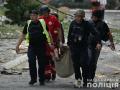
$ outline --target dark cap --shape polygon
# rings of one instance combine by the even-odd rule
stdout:
[[[84,16],[85,15],[85,11],[83,10],[77,10],[75,14],[74,13],[75,16],[82,15]]]
[[[94,6],[100,6],[100,2],[96,1],[93,1],[92,4]]]
[[[92,16],[94,16],[101,19],[103,16],[103,12],[105,11],[101,10],[95,10],[92,14]]]
[[[37,14],[38,16],[38,11],[36,10],[32,10],[31,9],[30,14]]]

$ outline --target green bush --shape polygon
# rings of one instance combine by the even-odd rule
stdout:
[[[24,23],[23,22],[27,20],[28,18],[29,11],[33,9],[37,9],[39,7],[39,3],[35,0],[34,1],[32,0],[7,0],[7,4],[4,6],[8,9],[5,13],[5,15],[12,20],[12,24],[16,24],[20,25]]]

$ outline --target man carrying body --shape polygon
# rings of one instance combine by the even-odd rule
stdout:
[[[53,48],[51,48],[55,50],[53,50],[55,55],[56,60],[59,60],[59,52],[58,54],[59,48],[59,44],[62,37],[60,37],[59,33],[60,35],[59,31],[60,33],[60,26],[61,26],[59,21],[55,16],[50,14],[50,8],[49,10],[48,6],[44,5],[40,7],[40,13],[42,15],[38,18],[43,19],[44,19],[48,28],[48,32],[49,32],[52,38],[53,43],[52,44]],[[48,57],[48,58],[50,61],[52,65],[54,75],[53,73],[52,75],[52,79],[55,79],[56,75],[55,66],[54,62],[51,57]]]
[[[99,43],[99,37],[93,26],[87,21],[84,20],[85,14],[86,13],[82,10],[78,10],[77,12],[76,10],[75,16],[75,20],[72,21],[69,28],[68,39],[68,45],[70,49],[73,62],[73,64],[75,75],[75,79],[76,79],[75,83],[75,87],[81,87],[82,85],[86,87],[87,85],[87,80],[89,76],[88,72],[89,68],[89,64],[88,51],[88,37],[90,33],[94,34],[96,36],[97,40],[96,48],[99,49],[100,49],[101,45]],[[80,69],[80,68],[82,69],[82,74]]]
[[[42,19],[39,20],[38,17],[38,12],[36,10],[32,10],[30,14],[30,19],[32,20],[28,20],[27,24],[26,24],[20,37],[16,47],[16,52],[18,53],[20,52],[20,48],[19,47],[22,42],[26,36],[27,43],[29,44],[28,49],[28,54],[27,52],[29,65],[30,75],[31,79],[29,83],[31,85],[35,84],[37,81],[37,73],[36,58],[38,61],[38,72],[40,85],[44,85],[45,79],[44,70],[45,72],[46,58],[46,49],[45,45],[46,43],[50,43],[50,38],[48,33],[46,29],[46,26],[44,20]]]
[[[102,19],[102,11],[100,10],[98,10],[92,13],[92,19],[91,17],[92,20],[90,22],[95,28],[98,33],[99,33],[100,38],[101,42],[100,40],[101,47],[102,45],[102,40],[106,42],[106,41],[110,41],[110,48],[113,50],[115,50],[115,48],[112,35],[108,26],[107,23],[105,23]],[[97,62],[100,54],[101,49],[97,50],[96,47],[96,43],[97,45],[96,41],[96,37],[95,36],[91,34],[89,37],[89,44],[90,48],[89,46],[90,53],[89,51],[90,56],[90,58],[89,56],[91,63],[90,61],[89,74],[90,78],[93,82],[93,78],[94,79],[97,66]]]

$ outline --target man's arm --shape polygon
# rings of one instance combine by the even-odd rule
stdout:
[[[20,36],[20,37],[16,46],[16,53],[18,54],[20,50],[19,46],[20,46],[22,42],[25,38],[25,35],[22,33]]]
[[[105,22],[105,31],[107,32],[108,38],[110,42],[110,46],[111,50],[115,50],[115,47],[112,34],[110,31],[110,30],[107,24]]]
[[[62,39],[62,43],[65,43],[65,39],[63,26],[61,23],[61,31]]]
[[[54,19],[54,28],[55,26],[54,30],[55,28],[54,33],[57,34],[58,34],[58,39],[61,43],[62,41],[61,28],[61,24],[57,18],[55,16]]]
[[[69,32],[68,33],[67,42],[68,46],[70,46],[72,37],[71,35],[73,24],[72,26],[72,21],[69,27]]]
[[[111,50],[115,50],[115,46],[113,41],[113,37],[111,33],[111,32],[108,33],[109,37],[110,45]]]
[[[28,25],[26,24],[24,27],[23,31],[20,36],[16,46],[16,53],[18,54],[20,50],[19,47],[24,39],[25,39],[25,37],[27,33],[27,29]]]
[[[58,35],[60,43],[61,46],[62,42],[62,30],[61,27],[58,31]]]

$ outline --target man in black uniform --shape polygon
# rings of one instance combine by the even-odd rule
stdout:
[[[110,43],[110,48],[113,50],[115,50],[115,48],[112,35],[108,26],[103,20],[103,12],[100,10],[96,10],[96,11],[92,13],[92,20],[90,22],[95,28],[98,33],[99,33],[100,38],[101,42],[100,40],[101,47],[102,45],[101,41],[103,40],[104,41],[108,41],[109,39]],[[100,54],[101,49],[97,50],[95,46],[96,46],[96,37],[94,35],[90,34],[89,38],[88,42],[89,40],[89,51],[90,57],[89,58],[91,62],[90,61],[89,73],[89,77],[91,80],[92,82],[93,80],[94,79],[97,65],[98,58]]]
[[[36,10],[32,10],[30,14],[30,19],[32,20],[29,20],[27,24],[25,26],[21,36],[17,44],[16,48],[16,52],[19,53],[19,49],[20,51],[19,47],[23,40],[24,40],[25,36],[27,40],[29,45],[28,48],[28,57],[29,67],[31,80],[30,80],[29,84],[32,85],[37,82],[37,74],[36,59],[38,60],[38,68],[39,66],[38,72],[40,85],[44,85],[45,77],[44,73],[45,69],[46,59],[46,48],[45,46],[47,45],[45,45],[47,41],[47,36],[48,34],[42,32],[44,32],[44,28],[42,28],[47,26],[43,26],[41,22],[40,21],[39,19],[38,21],[38,12]]]
[[[75,73],[75,77],[76,81],[75,82],[75,87],[81,87],[83,84],[83,86],[87,86],[87,80],[89,75],[88,74],[89,59],[88,58],[88,37],[90,33],[94,34],[95,35],[97,39],[97,43],[96,48],[98,49],[102,46],[99,43],[99,39],[98,35],[99,36],[92,25],[87,21],[84,20],[85,14],[86,13],[82,10],[78,10],[75,14],[75,20],[72,21],[69,28],[68,39],[68,45],[70,49],[73,62],[74,69]],[[82,70],[82,76],[81,73],[80,66]]]

